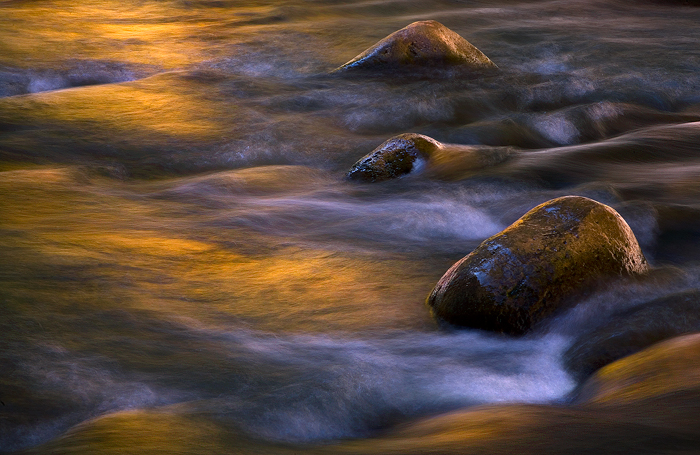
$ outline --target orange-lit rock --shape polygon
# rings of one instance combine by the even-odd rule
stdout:
[[[700,384],[700,332],[671,339],[654,345],[642,351],[610,364],[600,370],[583,385],[576,401],[587,403],[612,403],[621,404],[665,395],[685,390],[697,389]]]
[[[646,272],[648,266],[635,237],[628,225],[616,211],[605,205],[584,197],[568,196],[552,200],[535,207],[503,231],[482,242],[474,251],[452,266],[439,281],[426,301],[436,317],[456,325],[512,334],[523,334],[540,321],[571,303],[573,297],[579,296],[592,286],[610,278]]]
[[[700,290],[691,290],[662,297],[621,312],[613,316],[609,322],[590,332],[581,334],[564,355],[565,364],[568,370],[580,379],[585,378],[603,366],[659,342],[682,334],[700,330]]]
[[[415,22],[391,34],[340,67],[335,71],[343,71],[361,69],[392,69],[404,67],[414,67],[459,66],[472,69],[493,69],[498,67],[489,58],[458,34],[436,21],[430,20]]]

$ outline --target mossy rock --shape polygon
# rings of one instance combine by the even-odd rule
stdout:
[[[505,230],[485,240],[475,250],[452,266],[439,281],[427,299],[427,303],[437,318],[456,325],[510,334],[523,334],[545,318],[570,305],[592,287],[611,278],[645,273],[648,269],[648,264],[631,229],[616,211],[605,205],[584,197],[566,196],[546,202],[532,209]]]
[[[428,67],[461,67],[476,70],[493,69],[498,68],[489,58],[458,34],[436,21],[429,20],[416,22],[389,35],[351,60],[335,70],[335,72],[343,72],[353,70],[387,70],[405,68]]]
[[[580,380],[587,377],[603,366],[648,347],[655,343],[686,333],[700,331],[700,290],[690,290],[656,299],[613,315],[609,322],[590,332],[582,334],[564,354],[564,359],[567,370]]]

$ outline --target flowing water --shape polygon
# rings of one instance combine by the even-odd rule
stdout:
[[[688,386],[689,400],[668,398],[628,413],[655,413],[657,423],[636,427],[619,411],[581,411],[567,403],[580,381],[564,367],[564,354],[576,337],[608,322],[616,311],[700,286],[700,9],[680,2],[578,1],[439,1],[303,0],[247,2],[232,0],[1,0],[0,21],[0,452],[90,453],[459,453],[466,438],[478,445],[467,453],[529,453],[539,446],[508,434],[508,416],[557,428],[579,423],[600,436],[603,449],[634,441],[633,453],[700,450],[700,441],[668,429],[686,402],[698,402],[697,385]],[[654,269],[649,276],[591,291],[576,307],[522,338],[438,326],[424,300],[449,266],[539,203],[568,194],[584,195],[614,207],[629,223]],[[478,78],[439,73],[417,77],[347,76],[328,73],[396,29],[425,18],[440,21],[481,49],[501,70]],[[423,133],[440,141],[499,151],[506,147],[518,156],[506,165],[475,173],[464,170],[459,156],[390,182],[364,184],[343,179],[352,164],[390,137],[405,132]],[[413,421],[458,410],[474,410],[461,433],[439,439],[426,430],[419,449],[411,434],[392,433]],[[599,453],[563,430],[559,452]]]

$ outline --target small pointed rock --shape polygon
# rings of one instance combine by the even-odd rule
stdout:
[[[401,177],[424,168],[431,177],[453,179],[465,178],[480,172],[486,173],[494,171],[498,166],[518,155],[517,151],[507,147],[494,147],[472,146],[442,143],[430,137],[414,133],[404,133],[388,140],[356,162],[345,176],[349,180],[368,182],[378,182]]]
[[[426,161],[435,150],[442,146],[439,142],[427,136],[414,133],[406,133],[391,138],[371,152],[356,162],[345,177],[350,180],[369,182],[383,181],[399,177],[413,171],[418,161]]]
[[[408,67],[416,68],[423,67],[462,67],[474,70],[494,69],[498,67],[489,58],[458,34],[436,21],[417,21],[391,34],[337,69],[335,71],[343,71],[359,69],[381,70]]]

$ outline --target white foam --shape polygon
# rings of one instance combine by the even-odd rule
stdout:
[[[559,145],[569,145],[579,142],[580,133],[574,123],[567,119],[564,113],[554,113],[554,114],[538,116],[533,125],[536,130],[546,138]]]
[[[282,198],[271,200],[255,201],[259,210],[269,210],[279,213],[280,208],[288,212],[290,216],[303,216],[315,219],[316,228],[323,231],[323,225],[327,223],[329,229],[338,230],[338,223],[343,223],[346,227],[345,231],[362,232],[376,236],[378,240],[395,239],[402,238],[415,241],[427,240],[446,237],[455,239],[474,240],[484,239],[502,230],[504,226],[495,221],[486,212],[458,199],[447,199],[427,197],[413,199],[399,198],[377,201],[346,201],[318,199],[312,196],[299,198]]]
[[[231,334],[231,339],[259,362],[271,362],[283,369],[285,365],[297,368],[299,373],[289,376],[284,388],[271,391],[262,402],[237,403],[239,415],[245,415],[240,424],[251,432],[269,439],[297,442],[361,436],[375,428],[389,423],[391,416],[400,415],[406,418],[472,405],[488,403],[549,403],[563,398],[576,385],[560,365],[561,352],[568,346],[568,339],[560,336],[548,336],[537,339],[510,339],[470,330],[454,333],[425,333],[403,334],[388,338],[359,340],[307,335],[286,337],[271,337],[250,332]]]
[[[26,90],[30,93],[35,93],[61,89],[70,87],[69,81],[65,78],[59,75],[47,75],[43,76],[32,76]]]

